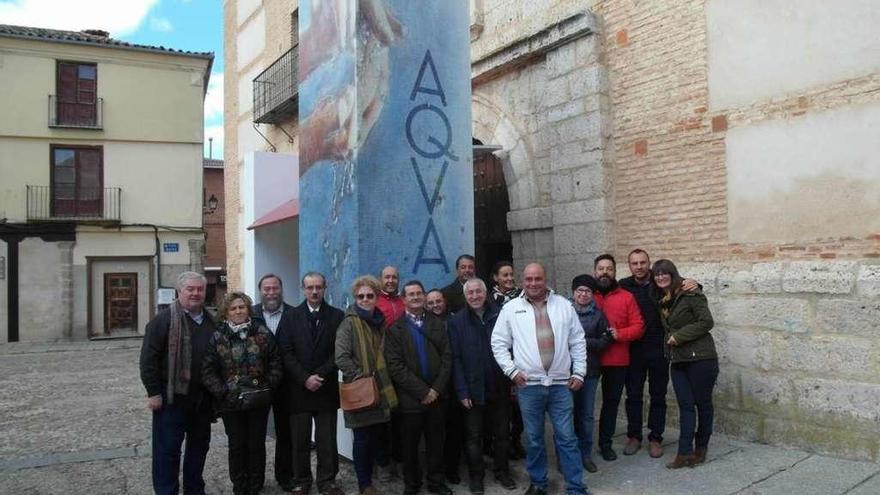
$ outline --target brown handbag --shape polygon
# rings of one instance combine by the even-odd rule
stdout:
[[[379,390],[376,378],[373,375],[356,379],[349,383],[343,383],[339,385],[340,405],[342,410],[348,412],[357,412],[369,409],[375,407],[379,404]]]

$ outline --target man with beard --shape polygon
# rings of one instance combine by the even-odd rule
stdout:
[[[442,289],[442,291],[447,303],[447,309],[450,314],[456,313],[466,306],[465,297],[463,291],[463,286],[466,281],[474,277],[476,272],[475,259],[472,255],[466,254],[462,254],[456,260],[456,279]]]
[[[631,293],[620,288],[615,277],[616,267],[614,257],[608,253],[597,257],[594,262],[594,276],[597,280],[599,288],[594,297],[597,307],[605,314],[613,341],[600,356],[602,392],[602,403],[599,426],[599,449],[604,460],[613,461],[618,457],[612,448],[612,438],[614,434],[618,409],[626,378],[627,368],[630,362],[629,351],[629,343],[640,338],[644,332],[644,323],[637,302]]]
[[[294,489],[294,480],[292,450],[292,436],[290,426],[290,404],[289,391],[291,376],[286,372],[273,398],[272,410],[276,441],[275,458],[275,478],[280,487],[288,491]],[[281,278],[274,274],[270,273],[261,277],[258,283],[258,289],[260,293],[260,303],[253,306],[252,313],[254,318],[262,319],[266,323],[266,327],[279,339],[281,335],[291,327],[292,323],[291,315],[294,308],[283,301],[283,286]]]
[[[290,311],[286,310],[277,334],[283,356],[286,382],[279,390],[279,395],[286,395],[289,399],[289,429],[293,434],[293,480],[292,495],[308,495],[312,481],[310,449],[313,421],[315,426],[315,440],[317,455],[316,481],[320,495],[342,495],[343,491],[334,484],[338,473],[337,430],[337,412],[339,405],[337,370],[335,363],[335,331],[345,316],[341,310],[330,305],[325,301],[326,279],[321,273],[309,272],[302,278],[302,289],[305,296],[304,302]],[[264,296],[263,301],[264,310],[269,307]]]
[[[383,268],[379,278],[382,285],[382,289],[376,302],[376,306],[384,316],[384,328],[388,328],[398,319],[405,314],[405,304],[403,298],[398,294],[399,282],[399,270],[394,266],[389,265]]]

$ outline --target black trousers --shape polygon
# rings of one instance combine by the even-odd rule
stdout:
[[[293,446],[290,422],[290,411],[286,394],[286,389],[282,387],[279,389],[272,406],[273,420],[275,432],[276,447],[275,454],[274,472],[276,481],[282,488],[289,490],[293,485],[293,463],[292,450]]]
[[[484,405],[474,405],[465,412],[466,432],[466,452],[470,481],[482,481],[484,476],[485,468],[483,460],[483,432],[487,429],[492,429],[493,445],[493,470],[496,475],[509,474],[508,458],[509,440],[510,402],[508,395],[504,394],[501,397],[487,401]]]
[[[612,444],[612,439],[615,432],[617,415],[621,398],[625,384],[627,372],[627,367],[623,366],[603,366],[601,369],[602,403],[600,414],[599,429],[599,436],[598,445],[600,449],[610,448]]]
[[[400,415],[400,413],[396,411],[392,411],[391,420],[389,423],[390,447],[391,461],[397,463],[401,463],[403,459],[402,426]]]
[[[228,438],[228,452],[229,472],[234,494],[256,494],[262,489],[265,478],[265,442],[269,407],[259,409],[222,413],[224,427]]]
[[[443,450],[445,470],[446,474],[457,476],[465,441],[465,410],[459,401],[453,398],[456,394],[451,391],[447,404],[445,419],[445,436]]]
[[[625,404],[628,424],[627,431],[627,437],[642,440],[643,415],[644,403],[643,396],[644,386],[647,379],[650,400],[648,419],[649,440],[661,442],[665,427],[667,407],[666,396],[669,379],[669,364],[660,348],[655,351],[645,351],[637,347],[631,347],[631,358],[626,377],[626,399]]]
[[[423,436],[425,440],[426,454],[427,478],[429,487],[435,487],[444,485],[444,464],[443,447],[445,431],[445,415],[446,405],[443,401],[438,400],[428,407],[427,411],[420,413],[400,413],[404,484],[406,488],[417,491],[421,487],[422,475],[419,458],[419,444]]]
[[[312,425],[314,420],[316,451],[317,455],[316,480],[319,491],[334,483],[339,467],[337,444],[337,409],[328,411],[295,413],[290,415],[290,428],[293,433],[293,485],[308,489],[312,483],[310,442],[312,435]]]

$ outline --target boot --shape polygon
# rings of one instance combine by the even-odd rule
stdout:
[[[695,454],[689,454],[685,455],[677,454],[674,460],[665,466],[669,469],[679,469],[685,467],[692,467],[694,462]]]
[[[694,460],[693,464],[696,465],[704,463],[706,459],[707,451],[707,447],[695,447]]]

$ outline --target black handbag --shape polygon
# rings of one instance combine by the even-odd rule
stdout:
[[[255,409],[266,408],[270,406],[272,402],[271,388],[259,388],[242,386],[237,398],[238,398],[240,410],[251,410]]]

